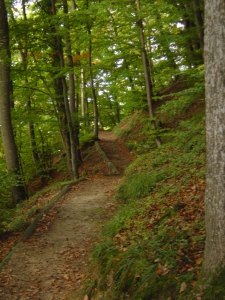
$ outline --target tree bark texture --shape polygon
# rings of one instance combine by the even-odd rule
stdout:
[[[0,124],[2,137],[7,169],[11,177],[12,182],[11,187],[14,204],[16,204],[23,200],[27,198],[26,190],[23,184],[22,179],[20,175],[20,167],[16,144],[15,143],[13,129],[11,119],[10,91],[10,62],[9,39],[9,31],[8,27],[7,14],[5,6],[4,0],[0,0]]]
[[[204,48],[205,64],[206,104],[206,129],[207,151],[206,187],[205,200],[206,224],[206,234],[205,255],[204,266],[203,270],[207,272],[215,270],[218,267],[225,265],[225,54],[225,4],[224,0],[205,0],[205,44]]]

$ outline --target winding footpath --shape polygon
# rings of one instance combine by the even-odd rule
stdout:
[[[89,255],[93,245],[98,239],[102,224],[107,220],[113,212],[115,205],[113,198],[116,189],[121,181],[123,174],[125,168],[131,163],[132,159],[120,141],[117,140],[111,132],[101,132],[99,144],[109,159],[116,167],[120,171],[120,175],[111,175],[107,174],[107,168],[104,167],[102,172],[98,172],[97,176],[87,178],[87,180],[79,182],[76,186],[72,186],[69,192],[58,201],[50,211],[41,219],[42,229],[45,222],[45,218],[49,218],[49,214],[54,217],[52,222],[47,223],[44,233],[37,228],[34,234],[31,238],[24,240],[13,253],[9,261],[2,269],[0,275],[0,300],[59,300],[63,299],[72,300],[84,300],[81,288],[84,282],[89,279],[91,272],[88,268],[89,266]],[[94,157],[96,166],[96,174],[99,166],[106,164],[96,153]]]

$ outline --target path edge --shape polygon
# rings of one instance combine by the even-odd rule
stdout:
[[[13,247],[11,250],[9,250],[0,264],[0,272],[4,266],[8,263],[11,257],[18,247],[19,247],[23,240],[30,238],[35,232],[38,222],[41,220],[45,213],[49,211],[54,205],[57,201],[58,201],[70,190],[71,186],[75,185],[82,181],[86,180],[87,179],[83,177],[67,183],[61,185],[61,190],[56,196],[52,198],[48,204],[43,209],[40,213],[26,229],[21,235],[21,236],[17,243]]]

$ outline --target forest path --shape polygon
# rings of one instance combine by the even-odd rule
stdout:
[[[123,145],[121,141],[117,140],[112,132],[100,132],[99,137],[100,139],[99,143],[109,158],[121,173],[121,175],[109,175],[105,164],[96,150],[93,149],[86,158],[85,163],[86,167],[85,172],[90,175],[90,170],[97,174],[88,177],[86,181],[82,181],[77,185],[72,187],[70,191],[58,201],[39,223],[35,233],[32,237],[22,242],[13,254],[9,262],[3,268],[0,274],[0,300],[59,300],[63,299],[74,300],[84,300],[80,293],[83,282],[89,278],[87,267],[89,263],[88,258],[93,244],[97,241],[99,232],[103,222],[109,218],[115,207],[113,200],[113,196],[122,178],[122,174],[124,170],[133,160]],[[49,219],[53,221],[45,221]]]

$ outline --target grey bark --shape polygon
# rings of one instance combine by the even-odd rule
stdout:
[[[224,0],[205,0],[205,44],[204,48],[205,64],[206,116],[206,129],[207,151],[206,183],[205,202],[206,239],[205,250],[204,269],[207,273],[225,265],[225,177],[225,54],[225,4]]]

